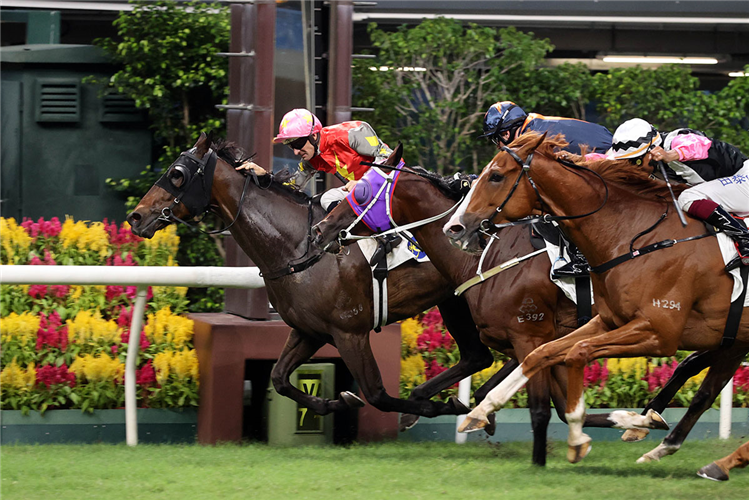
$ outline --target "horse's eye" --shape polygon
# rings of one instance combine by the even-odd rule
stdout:
[[[169,179],[172,184],[173,185],[178,188],[184,183],[184,175],[180,170],[174,169],[169,173]]]
[[[504,178],[501,174],[494,172],[496,173],[491,173],[488,180],[495,183],[501,182]]]

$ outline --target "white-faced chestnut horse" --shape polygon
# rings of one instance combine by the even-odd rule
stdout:
[[[567,336],[543,345],[527,356],[516,370],[486,396],[465,420],[462,430],[476,430],[486,425],[488,414],[497,410],[530,378],[547,367],[564,363],[568,370],[567,420],[570,427],[568,439],[568,459],[573,462],[581,460],[589,451],[590,437],[582,432],[585,413],[583,394],[583,369],[588,362],[602,357],[673,356],[678,349],[710,351],[710,369],[689,410],[699,414],[709,406],[739,365],[749,349],[749,317],[743,316],[735,341],[731,347],[720,349],[732,291],[732,279],[727,273],[715,237],[703,237],[707,230],[702,222],[693,219],[683,228],[676,216],[667,216],[670,199],[666,184],[625,161],[589,162],[583,167],[557,160],[554,150],[564,145],[562,139],[527,133],[499,153],[485,168],[457,213],[444,227],[444,232],[465,250],[477,249],[481,231],[497,230],[496,222],[506,224],[535,214],[555,219],[567,235],[585,255],[593,269],[592,280],[598,314],[592,321]],[[638,245],[658,244],[666,249],[641,255],[609,269],[599,267],[623,255],[637,256],[640,252],[633,251],[635,240]],[[681,442],[668,436],[658,447],[642,457],[641,461],[656,460],[677,450]]]

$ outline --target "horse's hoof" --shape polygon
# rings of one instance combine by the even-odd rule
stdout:
[[[650,422],[650,429],[669,430],[669,425],[661,415],[657,412],[651,409],[646,413],[646,417]]]
[[[402,414],[400,418],[399,427],[400,432],[403,432],[407,430],[412,428],[418,421],[420,417],[418,415],[408,414]]]
[[[567,460],[571,463],[578,463],[581,461],[588,455],[592,448],[590,441],[588,441],[579,445],[572,446],[568,446]]]
[[[465,405],[460,401],[460,399],[455,396],[451,396],[448,400],[448,402],[457,414],[460,415],[469,413],[472,410]]]
[[[729,477],[727,473],[717,465],[718,464],[714,462],[710,464],[701,468],[697,473],[698,476],[704,478],[709,479],[715,481],[728,481]]]
[[[623,433],[622,438],[621,436],[622,441],[631,443],[640,441],[644,439],[649,433],[649,429],[628,429]]]
[[[458,428],[458,432],[467,433],[474,432],[485,428],[488,423],[488,420],[482,420],[467,416]]]
[[[659,458],[649,454],[644,454],[639,459],[635,462],[639,464],[655,462],[660,460]]]
[[[353,409],[363,407],[365,406],[365,402],[360,398],[351,392],[349,391],[345,391],[340,393],[340,397],[349,407]]]
[[[494,436],[494,435],[496,431],[496,415],[497,414],[493,413],[488,416],[488,425],[487,423],[484,429],[486,433],[490,436]]]

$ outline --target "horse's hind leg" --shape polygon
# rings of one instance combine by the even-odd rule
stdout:
[[[458,346],[460,353],[460,358],[459,362],[444,372],[413,389],[408,399],[415,401],[428,400],[435,395],[465,378],[490,366],[493,362],[493,356],[487,347],[481,342],[478,330],[473,322],[468,306],[463,298],[456,297],[447,300],[438,306],[446,327]],[[400,426],[402,431],[412,427],[418,419],[418,415],[404,414],[401,418]]]
[[[738,368],[746,355],[746,349],[737,350],[732,349],[727,351],[720,351],[724,358],[712,364],[706,376],[697,392],[686,413],[658,447],[645,454],[636,461],[640,464],[659,460],[665,456],[676,453],[699,418],[713,403],[722,389]]]
[[[453,400],[449,404],[427,400],[416,401],[396,398],[388,395],[384,387],[378,366],[371,350],[368,333],[366,334],[352,334],[336,336],[336,345],[343,360],[361,389],[368,402],[381,411],[407,413],[430,417],[446,414],[460,414],[469,410]]]
[[[700,469],[697,473],[698,476],[717,481],[728,481],[730,470],[734,468],[743,468],[749,465],[749,442],[746,442],[731,454]]]
[[[290,380],[290,376],[294,370],[308,360],[324,345],[323,341],[315,339],[292,328],[283,350],[272,372],[271,377],[275,390],[280,394],[289,398],[321,415],[325,415],[333,411],[348,409],[349,405],[342,399],[336,400],[330,400],[310,395],[294,387]]]
[[[642,413],[644,415],[651,410],[660,413],[664,410],[682,386],[686,383],[688,379],[696,375],[713,363],[715,359],[725,354],[720,351],[715,350],[711,351],[701,351],[692,353],[680,363],[666,384],[648,404],[644,409]],[[637,428],[639,429],[629,429],[622,436],[622,440],[626,442],[636,442],[645,438],[650,433],[648,429]]]
[[[533,436],[533,456],[532,460],[535,465],[544,466],[546,462],[547,450],[547,440],[548,424],[551,417],[550,392],[550,383],[551,379],[550,368],[546,368],[538,373],[527,382],[526,387],[528,395],[528,405],[530,413]]]

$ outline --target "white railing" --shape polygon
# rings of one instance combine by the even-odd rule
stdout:
[[[131,322],[130,337],[126,358],[125,382],[126,440],[129,446],[137,445],[138,438],[137,423],[136,366],[148,286],[172,286],[242,288],[263,288],[264,283],[256,267],[170,267],[148,266],[54,266],[34,265],[16,266],[1,265],[0,270],[0,283],[20,285],[47,284],[56,285],[116,285],[137,286],[136,298]]]
[[[131,324],[131,334],[126,357],[125,383],[126,439],[128,445],[135,446],[138,439],[136,409],[137,411],[135,372],[148,286],[170,286],[244,288],[261,288],[265,286],[257,267],[171,267],[149,266],[51,266],[33,265],[17,266],[0,265],[0,283],[20,285],[46,284],[55,285],[118,285],[137,286],[136,299]],[[726,440],[730,437],[732,409],[733,379],[730,379],[721,393],[719,437]],[[461,381],[459,398],[467,405],[470,377]],[[456,442],[465,442],[465,435],[456,436]]]

